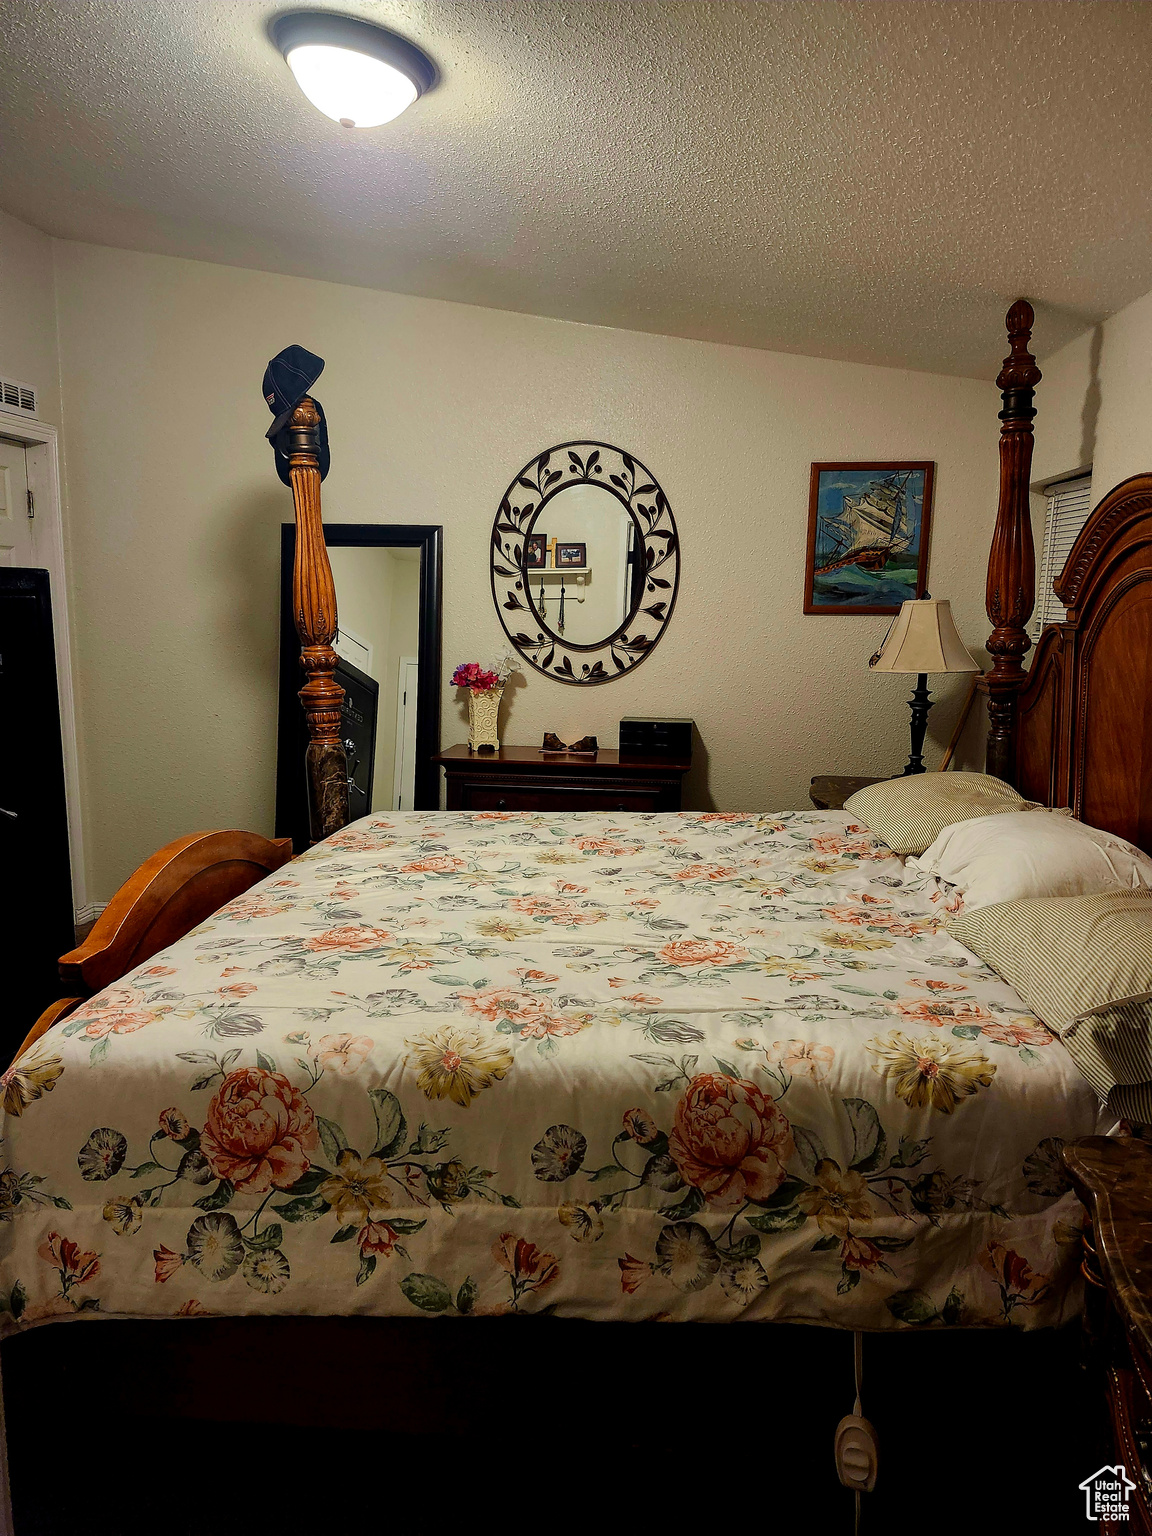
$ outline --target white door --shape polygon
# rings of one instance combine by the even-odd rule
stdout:
[[[25,446],[0,437],[0,565],[26,568],[36,566],[33,521],[29,516],[28,479]]]
[[[399,664],[399,675],[397,695],[396,745],[394,779],[394,810],[413,810],[414,803],[417,703],[419,674],[418,659],[414,657],[401,657]]]
[[[341,622],[332,646],[342,658],[349,662],[374,679],[376,675],[373,668],[373,645]]]

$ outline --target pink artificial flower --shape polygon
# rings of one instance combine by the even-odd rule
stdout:
[[[459,664],[452,675],[450,686],[465,688],[471,691],[489,691],[496,688],[500,681],[496,672],[483,669],[478,662]]]

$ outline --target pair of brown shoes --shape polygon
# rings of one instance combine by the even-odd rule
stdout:
[[[596,755],[598,749],[597,737],[591,735],[583,737],[571,744],[564,744],[554,733],[548,732],[544,734],[541,751],[545,753],[558,753]]]

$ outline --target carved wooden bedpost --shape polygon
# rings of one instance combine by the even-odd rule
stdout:
[[[1006,317],[1010,348],[996,381],[1002,392],[999,501],[987,572],[986,609],[994,628],[986,644],[994,665],[980,684],[988,699],[989,725],[986,766],[989,773],[1013,783],[1015,772],[1015,737],[1018,693],[1027,676],[1021,661],[1031,644],[1026,628],[1035,603],[1035,561],[1029,495],[1029,480],[1033,449],[1034,388],[1042,376],[1028,347],[1034,315],[1031,305],[1022,298],[1013,304]]]
[[[289,472],[295,512],[296,534],[293,580],[293,617],[302,648],[300,661],[308,679],[299,694],[306,715],[309,737],[306,757],[311,841],[316,842],[343,828],[348,820],[347,764],[341,729],[344,689],[333,679],[338,657],[332,645],[338,629],[335,587],[322,527],[319,455],[319,415],[311,397],[305,396],[297,403],[290,420]]]

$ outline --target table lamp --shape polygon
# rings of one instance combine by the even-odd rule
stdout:
[[[878,650],[870,659],[869,667],[877,672],[918,674],[917,684],[909,703],[911,711],[911,752],[903,776],[926,772],[922,752],[931,700],[927,684],[927,674],[980,672],[982,668],[971,656],[960,639],[953,620],[949,600],[926,599],[905,601]]]

